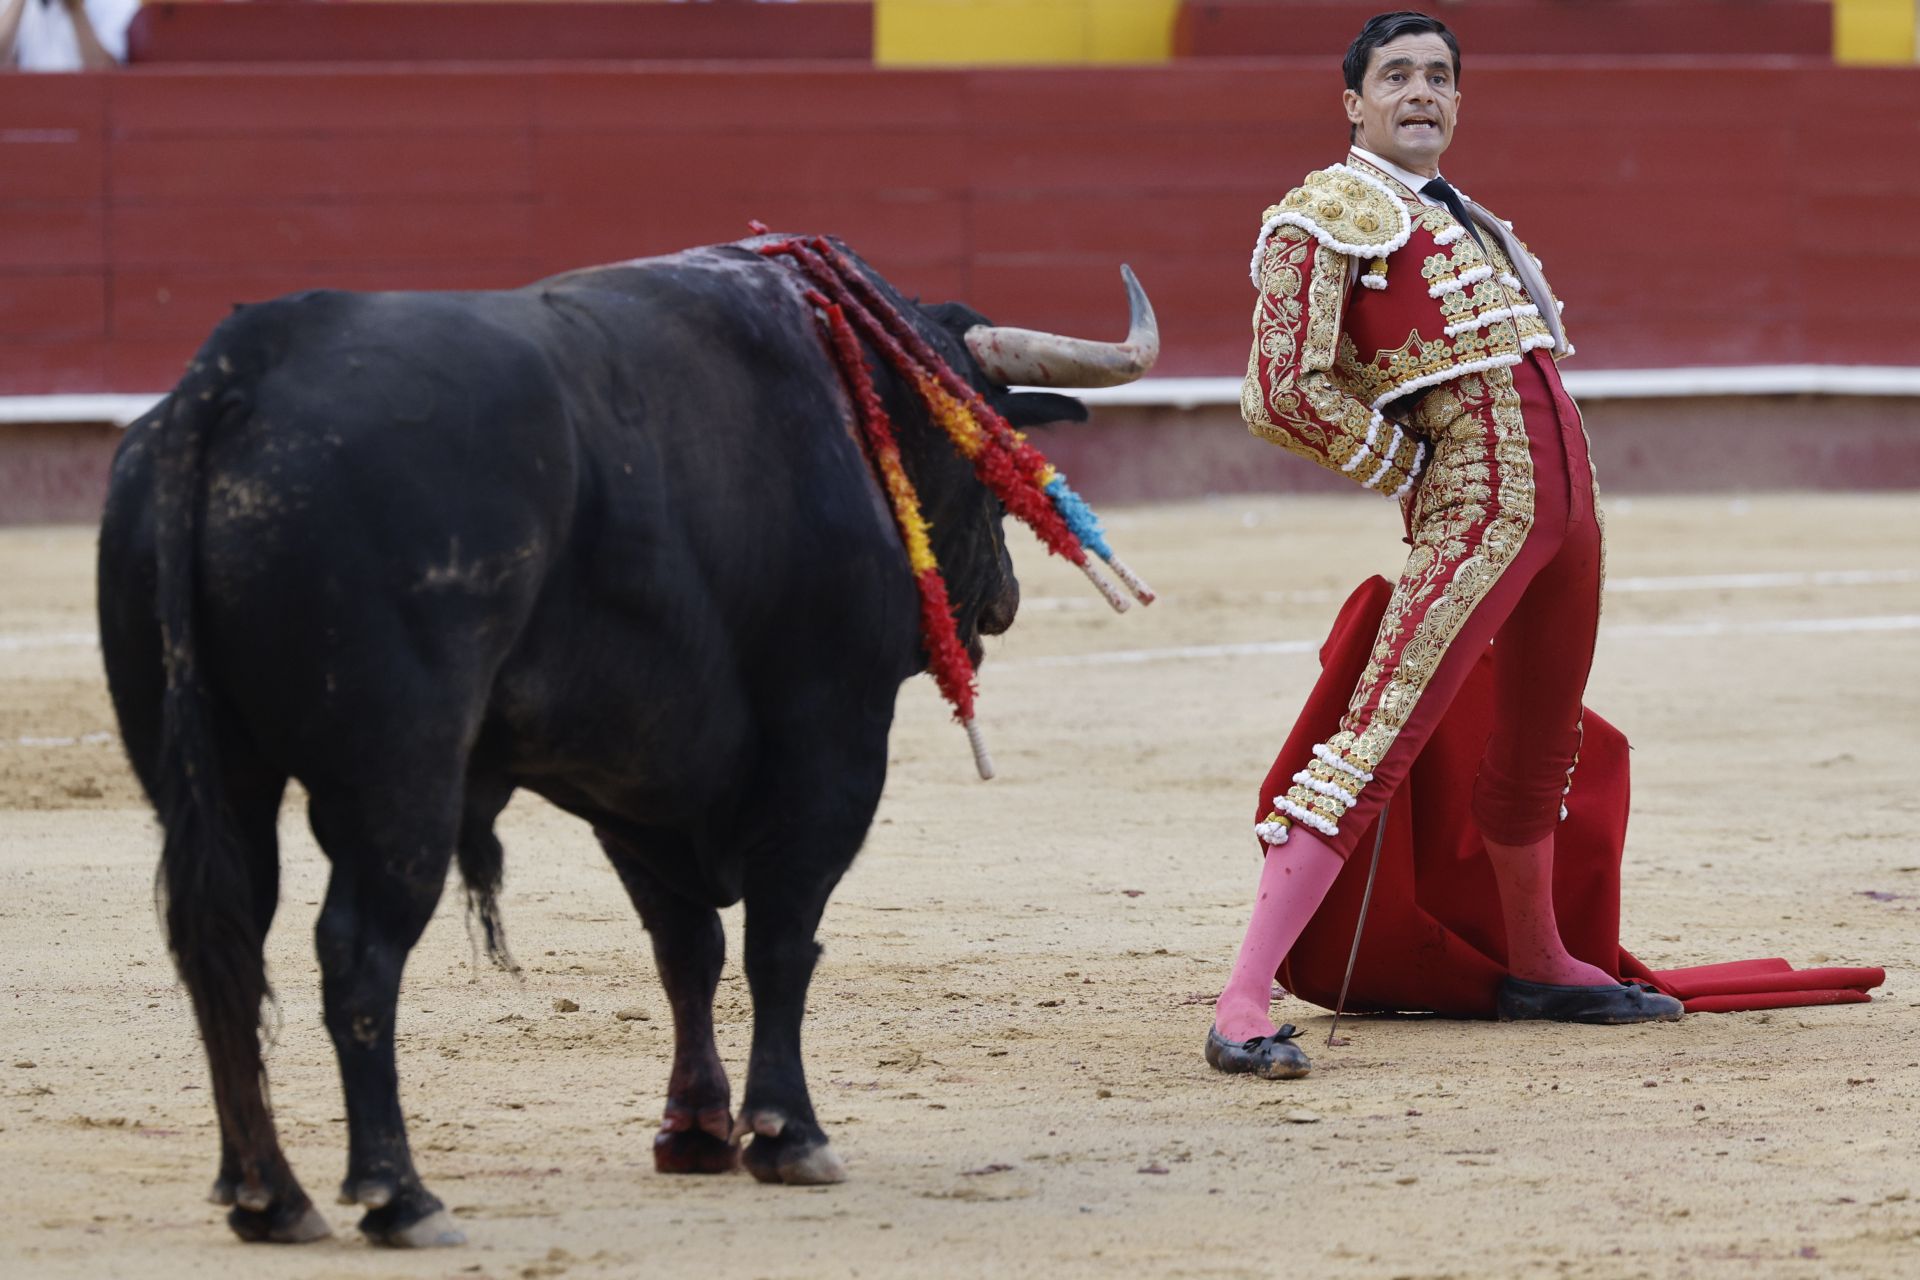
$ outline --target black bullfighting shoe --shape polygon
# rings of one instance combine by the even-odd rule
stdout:
[[[1206,1040],[1205,1059],[1216,1070],[1230,1074],[1250,1073],[1268,1079],[1288,1079],[1302,1077],[1310,1072],[1310,1063],[1303,1051],[1291,1042],[1298,1034],[1293,1024],[1284,1024],[1274,1034],[1237,1042],[1224,1039],[1215,1027],[1210,1027]]]
[[[1645,984],[1631,983],[1588,986],[1543,984],[1508,976],[1502,981],[1497,998],[1497,1015],[1500,1020],[1548,1020],[1615,1025],[1661,1020],[1680,1020],[1684,1011],[1682,1002]]]

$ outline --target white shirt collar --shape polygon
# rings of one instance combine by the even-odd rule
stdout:
[[[1424,194],[1421,189],[1430,179],[1414,173],[1357,146],[1350,147],[1351,154],[1363,160],[1398,180],[1426,205],[1433,207],[1443,207],[1442,202]]]

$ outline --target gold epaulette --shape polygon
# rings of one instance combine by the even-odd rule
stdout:
[[[1411,233],[1411,221],[1406,207],[1382,181],[1343,163],[1310,173],[1301,187],[1293,189],[1279,204],[1269,207],[1263,215],[1262,242],[1278,225],[1293,225],[1308,232],[1329,249],[1361,258],[1383,257],[1404,245]]]

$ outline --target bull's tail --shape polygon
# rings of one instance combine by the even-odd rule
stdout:
[[[457,862],[465,887],[468,931],[477,953],[482,947],[495,966],[518,977],[523,972],[508,947],[498,899],[504,880],[504,851],[498,839],[487,825],[477,829],[464,829],[456,848]]]
[[[246,395],[236,385],[226,360],[215,356],[215,335],[172,396],[163,428],[157,433],[152,507],[155,519],[157,599],[166,677],[154,799],[165,834],[157,881],[171,951],[200,1023],[218,1095],[226,1099],[257,1093],[260,1021],[270,993],[264,965],[261,895],[273,891],[270,877],[259,883],[258,852],[246,849],[225,791],[211,696],[200,671],[196,577],[205,489],[203,473],[210,435],[223,420],[244,409]]]

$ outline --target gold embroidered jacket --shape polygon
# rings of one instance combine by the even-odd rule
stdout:
[[[1242,393],[1242,413],[1253,432],[1374,489],[1400,497],[1414,483],[1427,457],[1416,419],[1408,418],[1424,390],[1470,373],[1517,363],[1537,347],[1568,355],[1558,304],[1532,256],[1507,225],[1468,201],[1481,240],[1444,209],[1429,206],[1391,176],[1357,158],[1308,175],[1306,182],[1266,212],[1251,268],[1259,297],[1253,316],[1254,340]]]

